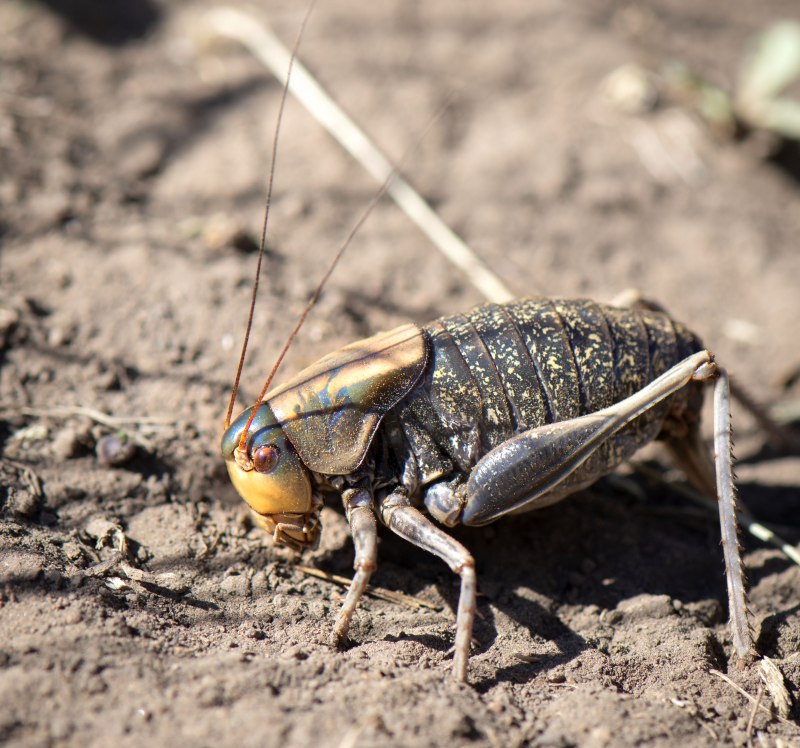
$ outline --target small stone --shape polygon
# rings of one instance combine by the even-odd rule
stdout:
[[[206,246],[210,249],[217,251],[232,245],[233,239],[240,229],[233,223],[231,218],[221,213],[217,213],[209,217],[205,225],[202,230],[202,237]]]
[[[37,515],[41,507],[42,502],[41,497],[32,492],[27,490],[10,487],[7,494],[6,505],[15,517],[25,519],[30,519]]]
[[[80,452],[81,447],[80,436],[72,427],[66,427],[56,435],[51,444],[51,448],[54,455],[57,460],[64,461],[76,457]]]
[[[667,595],[654,595],[642,594],[620,602],[616,609],[623,614],[625,618],[629,620],[665,618],[676,614],[671,598]]]
[[[62,550],[67,559],[74,562],[83,557],[83,551],[80,544],[73,540],[69,540],[62,545]]]
[[[34,553],[10,552],[0,558],[0,584],[6,584],[11,585],[34,580],[41,574],[44,566],[44,561]]]
[[[266,636],[265,632],[259,628],[252,628],[248,633],[248,637],[257,641],[264,640]]]
[[[70,212],[70,196],[66,190],[49,189],[34,193],[36,199],[30,200],[30,210],[32,218],[32,224],[28,228],[33,231],[40,231],[52,228],[59,225]]]
[[[226,596],[235,597],[244,597],[248,595],[249,589],[249,579],[244,575],[227,576],[220,582],[220,589]]]
[[[269,592],[269,581],[266,573],[262,570],[258,570],[253,575],[251,582],[251,588],[254,595],[259,596],[263,596]]]
[[[612,106],[622,113],[632,115],[640,115],[652,110],[658,101],[658,93],[647,71],[639,65],[629,63],[619,67],[606,77],[602,87],[603,93]]]
[[[101,464],[108,466],[116,466],[124,464],[132,459],[136,453],[136,445],[128,439],[127,435],[119,433],[104,436],[99,439],[96,446],[96,455]]]
[[[288,658],[296,660],[301,661],[308,659],[308,653],[303,650],[300,646],[292,646],[287,650],[285,654]]]
[[[77,606],[73,606],[66,612],[65,619],[65,623],[73,625],[81,622],[83,618],[83,614],[81,609]]]
[[[66,346],[73,340],[76,332],[75,328],[71,325],[58,325],[50,329],[47,337],[49,345],[55,348]]]
[[[9,337],[19,322],[19,312],[14,309],[4,307],[0,307],[0,348],[5,348]]]

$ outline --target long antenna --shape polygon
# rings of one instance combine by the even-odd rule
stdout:
[[[412,222],[426,235],[447,260],[463,272],[474,286],[489,301],[500,303],[511,300],[515,296],[492,269],[455,234],[402,176],[395,174],[387,191]],[[319,84],[298,59],[288,89],[309,112],[351,155],[380,185],[393,174],[392,164],[376,145]],[[232,7],[224,6],[210,11],[206,17],[211,27],[218,33],[238,40],[281,81],[290,53],[270,28],[252,16]]]
[[[358,219],[350,230],[320,281],[289,336],[269,374],[256,401],[256,405],[261,403],[273,379],[287,352],[312,309],[316,304],[323,289],[345,251],[350,245],[354,237],[382,198],[390,189],[395,179],[401,179],[399,171],[412,153],[416,151],[430,130],[441,117],[451,103],[452,94],[444,102],[425,128],[420,134],[410,148],[405,152],[397,165],[393,167]],[[246,453],[246,440],[251,425],[255,417],[257,408],[254,407],[246,424],[240,440],[239,449],[242,453]]]
[[[261,270],[265,253],[267,228],[271,203],[276,165],[279,136],[288,93],[292,69],[306,25],[314,6],[315,0],[311,0],[299,29],[288,63],[285,80],[282,91],[273,140],[267,192],[256,272],[254,281],[245,334],[228,408],[226,413],[224,425],[225,430],[229,427],[243,369],[252,326]],[[246,434],[250,424],[244,432]],[[281,356],[285,354],[285,349]]]

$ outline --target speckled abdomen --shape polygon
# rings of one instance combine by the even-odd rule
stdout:
[[[529,298],[504,305],[488,304],[464,314],[441,318],[423,327],[430,345],[430,360],[422,380],[397,407],[396,414],[418,466],[422,485],[458,472],[466,474],[483,455],[516,434],[532,428],[589,414],[627,398],[689,355],[704,349],[695,335],[664,313],[640,308],[620,308],[583,300]],[[646,412],[603,444],[584,466],[567,480],[558,495],[536,505],[550,503],[609,472],[665,429],[680,430],[682,418],[694,419],[703,399],[700,385],[685,388]]]

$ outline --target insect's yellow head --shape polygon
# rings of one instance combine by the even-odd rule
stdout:
[[[320,528],[319,522],[320,502],[313,497],[310,475],[267,404],[262,403],[257,410],[248,430],[247,438],[242,442],[242,435],[254,408],[249,408],[239,415],[223,433],[221,448],[233,486],[255,513],[258,524],[273,535],[275,542],[301,549],[318,545]]]

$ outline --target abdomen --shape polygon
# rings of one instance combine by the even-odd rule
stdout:
[[[703,348],[696,336],[665,314],[648,310],[611,307],[586,300],[530,298],[503,305],[487,304],[464,314],[441,318],[423,327],[430,347],[430,363],[419,385],[397,406],[396,415],[419,466],[423,485],[457,472],[468,473],[480,457],[516,433],[549,423],[588,414],[628,397],[687,356]],[[645,443],[658,436],[668,416],[699,408],[702,390],[698,387],[684,390],[643,414],[604,445],[576,479],[581,485],[611,470]]]

